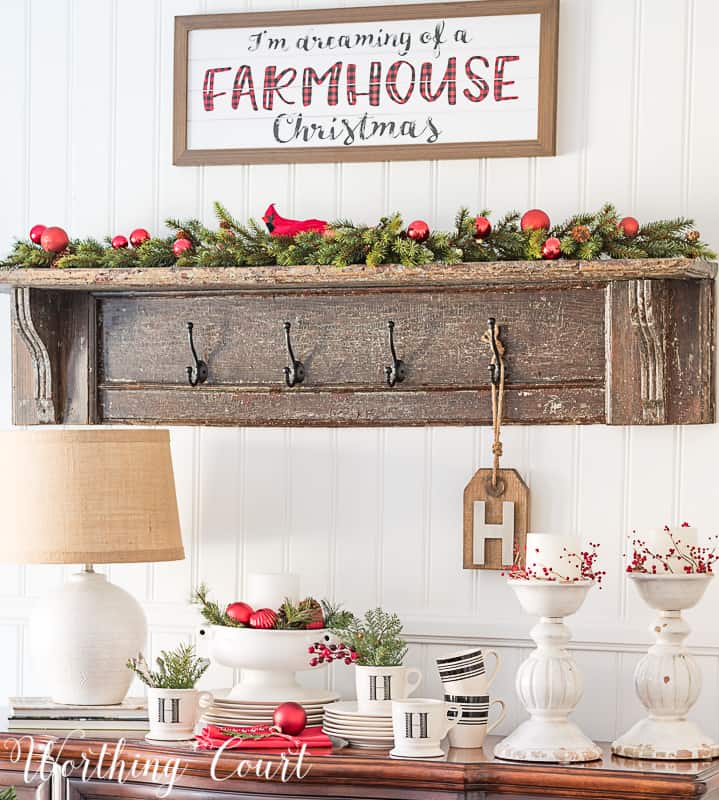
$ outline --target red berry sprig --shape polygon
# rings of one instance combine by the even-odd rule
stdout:
[[[514,550],[514,562],[507,573],[501,573],[512,579],[523,580],[532,579],[553,582],[563,582],[570,583],[589,580],[594,581],[601,587],[601,582],[606,575],[606,571],[597,569],[596,565],[598,558],[599,543],[589,542],[589,548],[578,553],[573,553],[564,548],[564,554],[560,556],[560,560],[565,560],[579,566],[580,576],[571,578],[552,566],[542,565],[536,568],[527,565],[521,566],[521,554],[516,544]]]
[[[714,541],[713,545],[706,546],[692,545],[686,543],[672,533],[670,527],[665,525],[664,529],[669,535],[672,546],[664,553],[657,553],[651,550],[645,540],[635,537],[632,541],[633,549],[630,562],[624,570],[628,573],[636,573],[656,575],[669,573],[676,574],[675,567],[681,567],[681,571],[685,574],[713,574],[713,566],[719,559],[717,552],[717,536],[710,537],[710,542]],[[685,528],[690,527],[689,523],[685,522],[680,527]],[[678,559],[681,563],[677,564]]]
[[[358,653],[341,641],[339,644],[322,642],[316,642],[308,648],[308,653],[312,656],[309,660],[309,666],[314,667],[324,663],[330,663],[333,661],[343,661],[346,665],[350,665],[358,659]]]

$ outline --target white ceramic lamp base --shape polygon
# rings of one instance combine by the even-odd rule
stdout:
[[[583,690],[582,677],[575,662],[565,647],[571,638],[570,629],[563,623],[563,618],[577,612],[593,583],[589,581],[567,583],[527,580],[509,581],[525,611],[541,617],[530,633],[538,646],[519,668],[516,679],[516,690],[531,718],[519,725],[517,729],[494,748],[494,755],[500,758],[520,761],[566,763],[592,761],[602,757],[602,751],[568,717],[581,698]]]
[[[712,576],[704,574],[682,575],[639,575],[631,575],[640,594],[647,604],[660,612],[658,619],[649,628],[657,640],[638,664],[634,675],[635,687],[639,698],[649,714],[613,743],[612,750],[615,754],[632,758],[662,760],[693,760],[719,757],[719,745],[685,717],[698,698],[701,690],[701,673],[695,661],[683,644],[691,630],[681,615],[681,611],[698,604]]]
[[[144,649],[146,642],[146,624],[144,612],[137,601],[125,590],[107,581],[104,575],[87,570],[72,575],[60,589],[51,592],[38,602],[30,622],[30,635],[38,672],[47,683],[49,694],[54,702],[78,705],[105,705],[121,703],[127,693],[133,677],[126,665],[127,660]]]

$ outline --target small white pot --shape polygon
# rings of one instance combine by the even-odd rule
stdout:
[[[418,687],[422,679],[422,674],[420,670],[412,667],[396,666],[367,666],[355,665],[355,677],[358,708],[360,712],[391,715],[392,707],[392,700],[403,700],[409,697]]]
[[[149,722],[150,728],[146,738],[150,740],[169,741],[184,741],[193,739],[195,725],[199,716],[200,709],[205,709],[211,704],[213,697],[210,692],[193,689],[161,689],[148,687],[147,692]]]

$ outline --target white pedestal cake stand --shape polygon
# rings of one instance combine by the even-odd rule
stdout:
[[[571,632],[562,619],[576,612],[582,604],[589,589],[594,585],[594,581],[556,582],[530,580],[509,580],[524,611],[541,618],[530,633],[538,646],[519,668],[516,678],[516,691],[531,717],[494,748],[495,756],[503,759],[534,762],[585,762],[601,758],[601,750],[567,717],[582,697],[583,683],[578,667],[565,647],[571,639]]]
[[[683,645],[691,629],[681,616],[681,611],[697,605],[713,576],[709,574],[668,574],[656,575],[636,573],[630,576],[643,599],[651,608],[659,611],[659,617],[649,628],[657,640],[637,665],[634,675],[635,688],[639,698],[649,714],[613,743],[612,751],[618,755],[641,759],[674,760],[693,760],[719,757],[719,745],[685,717],[698,698],[701,688],[701,673],[695,661]]]

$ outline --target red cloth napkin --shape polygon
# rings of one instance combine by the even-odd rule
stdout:
[[[307,728],[297,736],[290,736],[279,733],[276,729],[267,726],[245,727],[206,725],[196,737],[199,749],[217,749],[225,744],[225,750],[233,749],[252,750],[286,750],[290,748],[298,748],[305,744],[315,755],[318,750],[332,751],[332,743],[329,737],[322,731],[321,727],[313,727]],[[252,734],[263,738],[248,738],[234,737],[232,733],[243,734]]]

